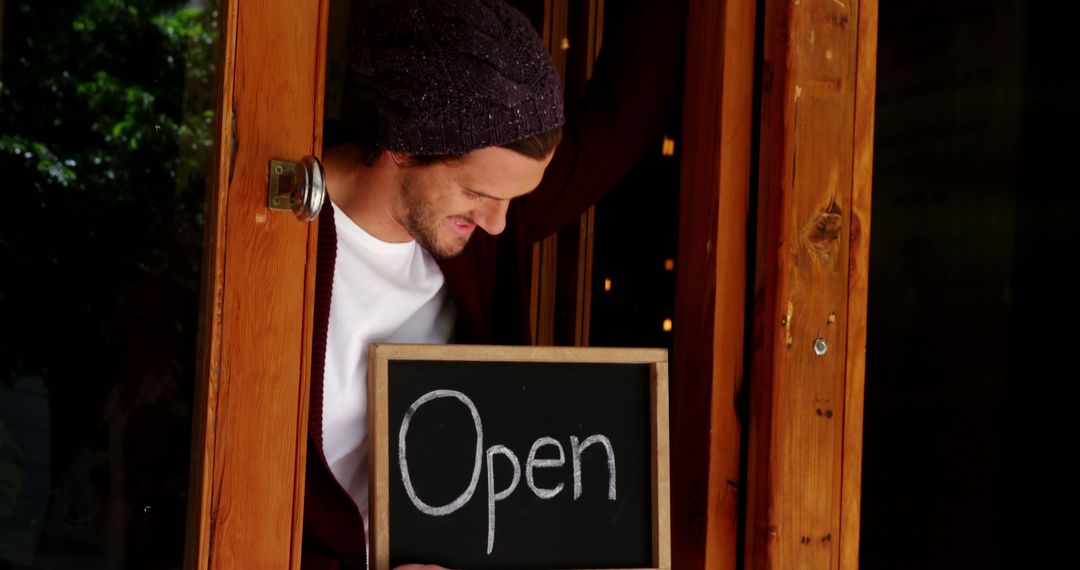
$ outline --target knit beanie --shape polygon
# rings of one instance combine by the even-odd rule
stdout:
[[[549,55],[526,16],[499,0],[366,0],[351,22],[348,59],[350,67],[370,84],[379,117],[375,144],[382,149],[421,155],[462,154],[485,147],[503,145],[555,129],[565,122],[558,78]]]

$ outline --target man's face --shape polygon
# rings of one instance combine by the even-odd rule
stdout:
[[[537,160],[502,147],[488,147],[467,154],[453,161],[422,166],[403,166],[395,218],[419,244],[441,260],[460,254],[477,226],[492,235],[500,234],[505,227],[509,201],[530,192],[538,186],[552,156]]]

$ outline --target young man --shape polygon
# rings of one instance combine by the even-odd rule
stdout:
[[[622,46],[623,67],[599,65],[596,74],[599,78],[586,101],[604,110],[567,125],[566,142],[555,157],[564,124],[561,90],[549,56],[528,19],[499,0],[374,0],[357,16],[350,37],[349,65],[371,85],[378,114],[377,128],[325,153],[328,203],[320,216],[315,325],[302,567],[358,569],[366,568],[365,524],[368,500],[366,349],[371,342],[528,344],[526,248],[576,217],[617,181],[660,136],[659,129],[678,82],[679,46],[660,46],[659,56],[642,62],[640,50]],[[681,9],[666,6],[640,19],[654,26],[682,27]],[[666,85],[646,95],[632,85],[641,66]],[[633,121],[617,132],[619,119]]]

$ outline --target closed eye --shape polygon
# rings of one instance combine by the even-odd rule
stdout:
[[[501,198],[480,192],[471,189],[466,187],[462,187],[463,192],[471,199],[476,201],[485,200],[490,200],[498,202],[505,202],[510,200],[506,198]]]

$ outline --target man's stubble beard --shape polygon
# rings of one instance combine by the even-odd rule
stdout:
[[[451,244],[445,244],[439,238],[439,226],[441,222],[441,218],[433,205],[422,197],[414,188],[408,176],[402,182],[399,193],[405,210],[404,220],[398,220],[406,229],[413,239],[436,259],[441,261],[450,259],[462,253],[469,238],[456,240]]]

